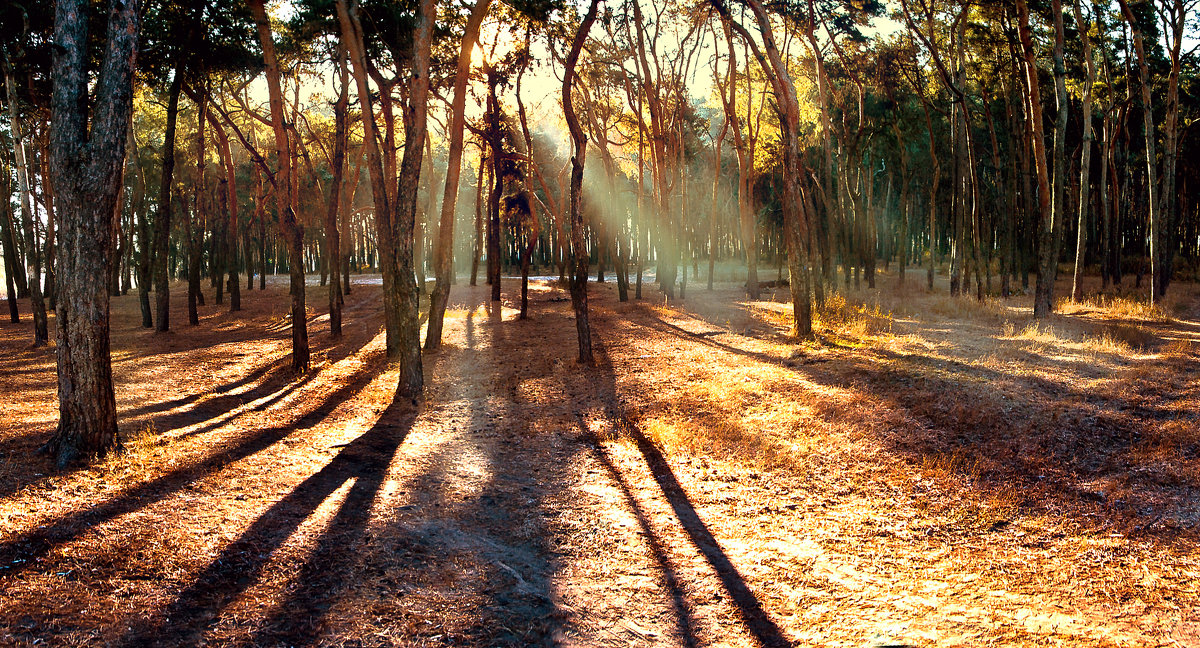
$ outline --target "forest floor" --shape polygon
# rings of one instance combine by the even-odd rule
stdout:
[[[1028,299],[975,301],[926,294],[915,272],[902,296],[895,293],[895,276],[830,302],[817,318],[818,341],[799,345],[787,338],[786,288],[751,303],[732,281],[709,293],[694,279],[685,300],[668,304],[649,286],[642,302],[618,303],[614,284],[591,285],[597,367],[578,366],[569,295],[544,281],[533,285],[530,320],[515,318],[516,281],[506,280],[503,306],[487,303],[487,287],[455,287],[443,350],[425,356],[427,399],[417,412],[391,401],[396,375],[385,364],[378,287],[362,276],[347,299],[344,338],[335,342],[327,335],[324,288],[309,287],[314,368],[301,376],[288,370],[287,284],[273,277],[266,292],[244,292],[242,313],[209,304],[195,328],[176,310],[174,333],[141,330],[136,295],[114,299],[112,332],[118,404],[127,452],[88,468],[59,473],[35,453],[57,420],[53,349],[31,349],[28,320],[0,328],[0,645],[483,646],[512,645],[605,646],[1200,646],[1200,286],[1176,285],[1162,313],[1116,298],[1065,305],[1048,323],[1033,324]]]

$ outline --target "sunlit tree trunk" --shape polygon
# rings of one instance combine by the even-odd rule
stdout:
[[[765,9],[759,0],[746,0],[757,21],[765,53],[759,50],[757,42],[742,26],[729,19],[730,24],[752,48],[764,72],[771,81],[782,118],[781,130],[784,161],[784,234],[791,277],[790,286],[793,305],[793,325],[791,333],[794,337],[809,338],[813,335],[812,326],[808,258],[805,242],[810,221],[806,208],[801,183],[807,175],[800,157],[799,128],[799,105],[793,81],[775,41],[774,32]],[[727,17],[727,11],[722,4],[717,4],[718,11]]]
[[[435,284],[430,299],[430,310],[425,345],[427,351],[440,347],[445,312],[453,276],[453,250],[455,217],[460,181],[464,141],[466,93],[471,66],[471,58],[475,43],[478,38],[482,22],[491,4],[491,0],[477,0],[469,16],[463,35],[459,51],[448,130],[449,144],[445,185],[439,220],[438,236],[434,253]]]
[[[1018,16],[1018,31],[1025,63],[1024,67],[1027,81],[1027,103],[1029,118],[1027,122],[1027,136],[1031,141],[1032,157],[1037,179],[1038,192],[1038,234],[1039,240],[1037,281],[1035,286],[1034,315],[1039,318],[1048,317],[1052,311],[1052,285],[1054,280],[1053,225],[1053,212],[1051,202],[1051,186],[1044,139],[1042,110],[1036,57],[1029,25],[1029,12],[1026,0],[1017,0]]]
[[[279,207],[280,230],[286,241],[289,258],[292,335],[292,367],[298,371],[307,371],[309,364],[309,353],[305,299],[305,278],[303,252],[303,226],[298,222],[295,210],[299,189],[295,172],[292,145],[287,128],[280,82],[280,68],[276,57],[273,37],[263,0],[248,0],[254,17],[264,58],[272,126],[275,138],[276,158],[278,162],[276,200]]]

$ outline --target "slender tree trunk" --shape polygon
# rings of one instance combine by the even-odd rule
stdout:
[[[197,307],[202,301],[200,281],[204,230],[207,219],[203,216],[206,212],[204,197],[207,192],[206,169],[206,128],[208,107],[206,94],[197,94],[196,173],[194,181],[191,213],[186,215],[188,246],[188,289],[187,306],[189,325],[199,325]]]
[[[501,301],[501,276],[502,272],[501,253],[501,240],[500,199],[503,192],[503,142],[500,124],[500,109],[496,91],[501,78],[496,70],[488,70],[487,122],[488,144],[491,153],[489,157],[491,164],[491,187],[488,200],[486,249],[487,265],[487,282],[491,287],[491,301]]]
[[[274,132],[278,170],[276,174],[278,185],[276,196],[280,217],[280,229],[286,240],[289,258],[292,337],[292,368],[298,371],[307,371],[310,357],[307,330],[307,315],[305,303],[305,278],[303,252],[303,227],[297,220],[298,187],[291,141],[287,129],[280,83],[280,68],[276,57],[274,43],[263,0],[249,0],[264,58],[272,125]]]
[[[477,177],[477,192],[475,204],[475,221],[471,270],[469,286],[476,286],[483,244],[483,204],[483,190],[486,183],[485,177],[490,164],[486,155],[486,149],[481,146],[478,172]]]
[[[421,145],[427,134],[427,101],[429,93],[429,68],[434,25],[436,14],[434,0],[420,0],[413,36],[411,71],[412,76],[409,87],[405,115],[405,144],[396,195],[397,205],[393,239],[396,246],[394,255],[399,307],[399,337],[396,348],[400,374],[396,392],[398,397],[409,398],[414,402],[422,396],[423,388],[418,292],[414,278],[413,257],[414,233],[420,174],[424,149]]]
[[[1095,82],[1096,73],[1089,32],[1090,25],[1084,22],[1081,7],[1082,0],[1073,0],[1072,5],[1076,24],[1080,32],[1083,48],[1082,52],[1087,71],[1087,78],[1084,84],[1081,100],[1082,106],[1082,134],[1080,170],[1079,201],[1075,258],[1071,299],[1077,302],[1081,297],[1082,288],[1081,283],[1082,269],[1085,259],[1086,233],[1090,200],[1090,173],[1092,148],[1094,139],[1092,125],[1092,88]]]
[[[1066,73],[1064,59],[1064,34],[1062,0],[1052,0],[1052,11],[1054,15],[1055,39],[1053,58],[1057,113],[1054,134],[1053,167],[1052,222],[1049,257],[1041,256],[1042,270],[1049,273],[1046,287],[1049,292],[1046,299],[1051,300],[1049,308],[1053,309],[1052,291],[1057,278],[1062,236],[1067,213],[1068,179],[1065,148],[1070,102],[1065,85]]]
[[[162,159],[162,168],[154,232],[154,256],[155,264],[154,273],[156,296],[156,331],[163,332],[170,330],[169,243],[171,224],[173,171],[175,164],[175,139],[179,100],[182,87],[182,74],[177,64],[168,92]]]
[[[39,347],[48,344],[48,320],[42,286],[41,257],[37,249],[36,222],[36,215],[33,204],[29,162],[25,153],[26,140],[18,107],[12,73],[5,56],[4,73],[7,99],[20,196],[22,219],[27,225],[25,229],[25,242],[28,284],[34,328],[34,346]]]
[[[564,113],[574,146],[572,159],[570,208],[572,252],[575,266],[571,279],[571,294],[576,323],[579,350],[578,361],[584,364],[594,364],[588,308],[587,282],[588,276],[588,261],[584,233],[585,226],[582,211],[582,188],[586,149],[586,138],[574,108],[572,88],[576,73],[576,66],[585,40],[596,17],[599,0],[592,0],[575,36],[565,64],[562,94]]]
[[[459,192],[464,141],[466,94],[471,65],[471,56],[483,21],[492,0],[477,0],[468,19],[462,39],[457,63],[448,134],[450,138],[448,154],[446,178],[439,221],[438,236],[434,253],[435,285],[430,298],[430,310],[425,345],[426,351],[440,347],[445,311],[447,306],[453,275],[453,253],[455,214]]]
[[[225,265],[228,271],[228,286],[230,297],[230,312],[241,311],[240,284],[238,277],[237,251],[239,239],[238,235],[239,227],[236,173],[227,135],[214,116],[209,112],[209,123],[215,135],[223,167],[223,174],[220,180],[221,188],[221,200],[226,223],[226,237],[227,257]]]
[[[335,127],[333,152],[330,161],[332,176],[325,218],[326,254],[330,277],[328,285],[328,303],[331,337],[338,338],[342,335],[342,307],[343,301],[341,275],[341,233],[339,229],[339,213],[342,203],[341,193],[345,168],[345,156],[347,143],[349,94],[349,76],[345,44],[339,44],[338,55],[339,94],[334,106]]]
[[[20,263],[16,250],[15,240],[13,234],[13,223],[11,213],[11,205],[10,201],[4,201],[0,208],[0,243],[3,247],[4,261],[4,269],[6,281],[8,308],[11,322],[16,324],[20,322],[17,289],[15,283],[15,269]],[[7,169],[2,169],[4,177],[2,186],[3,195],[9,195],[12,190],[8,179],[10,175]]]
[[[1027,122],[1027,136],[1031,141],[1032,155],[1038,183],[1038,234],[1039,240],[1037,281],[1035,286],[1034,309],[1035,318],[1048,317],[1052,311],[1052,288],[1054,280],[1054,220],[1051,202],[1051,186],[1044,139],[1042,110],[1036,57],[1029,25],[1029,14],[1026,0],[1017,0],[1019,35],[1024,56],[1027,82],[1027,102],[1029,118]]]

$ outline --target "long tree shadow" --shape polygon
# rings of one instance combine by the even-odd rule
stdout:
[[[373,427],[348,444],[327,464],[274,504],[209,564],[177,598],[151,621],[131,631],[121,644],[131,646],[154,645],[174,646],[201,643],[204,635],[223,609],[255,582],[269,562],[270,555],[332,494],[348,481],[354,480],[331,525],[351,544],[365,529],[372,503],[394,454],[410,430],[417,413],[408,406],[395,401],[386,409]],[[296,597],[287,605],[288,615],[310,619],[312,609],[320,605],[320,599],[306,590],[322,582],[318,575],[329,567],[318,561],[309,563],[302,571],[302,596]],[[314,553],[314,558],[328,558],[333,548],[323,541]]]
[[[423,436],[434,426],[440,443],[430,452],[421,452],[416,472],[404,458],[387,478],[404,496],[405,505],[376,498],[384,474],[357,470],[357,480],[303,563],[289,578],[286,593],[257,624],[249,642],[254,645],[319,645],[332,631],[328,624],[346,620],[328,618],[338,606],[369,605],[355,614],[385,614],[390,625],[406,627],[401,633],[406,641],[419,641],[425,628],[435,641],[464,645],[525,646],[552,643],[557,625],[550,600],[550,575],[555,569],[541,534],[523,535],[531,519],[538,518],[554,481],[533,478],[543,467],[525,459],[528,428],[492,372],[511,350],[507,329],[494,308],[480,327],[473,322],[479,304],[466,315],[467,349],[446,346],[426,360],[433,400],[423,414]],[[444,608],[433,614],[421,611],[431,596]]]
[[[876,434],[892,453],[917,466],[935,457],[954,457],[960,488],[1001,492],[1019,485],[1026,505],[1094,524],[1100,519],[1120,523],[1142,533],[1165,531],[1152,525],[1172,514],[1200,525],[1200,511],[1194,503],[1200,487],[1187,465],[1198,457],[1200,445],[1187,446],[1186,434],[1167,465],[1158,465],[1138,451],[1147,431],[1156,423],[1197,421],[1197,414],[1185,404],[1196,395],[1196,383],[1180,386],[1177,394],[1165,393],[1159,382],[1144,380],[1119,393],[1099,394],[1087,384],[1005,372],[958,359],[872,348],[840,355],[835,362],[811,362],[752,351],[717,339],[725,331],[693,332],[649,314],[630,323],[762,363],[785,367],[817,385],[847,390],[869,402],[872,410],[897,412],[922,423],[913,434]],[[1152,366],[1160,367],[1162,377],[1192,375],[1200,365],[1194,352],[1132,363],[1126,371],[1132,377]],[[1096,485],[1100,481],[1116,482],[1119,490],[1112,498]],[[1022,362],[1045,362],[1040,358],[1027,358]],[[829,416],[842,416],[836,409]]]
[[[608,424],[613,431],[633,441],[680,525],[692,543],[717,574],[745,628],[761,646],[784,647],[793,645],[778,625],[763,608],[759,600],[697,512],[662,453],[622,411],[616,385],[615,370],[606,360],[588,375],[592,391],[600,399]],[[658,553],[653,547],[662,547],[662,542],[645,521],[645,514],[633,499],[620,470],[605,458],[602,463],[622,490],[648,537],[653,539],[651,552]],[[684,638],[692,646],[696,641],[690,617],[685,604],[681,610],[676,602],[676,617]],[[675,580],[667,559],[656,555],[656,559],[664,570],[673,599],[678,601],[683,594],[671,585]],[[593,343],[601,358],[607,356],[604,342],[593,331]]]
[[[588,427],[581,415],[577,413],[581,437],[590,440],[593,445],[593,456],[604,468],[615,482],[625,504],[633,514],[648,544],[652,555],[663,576],[670,599],[676,630],[686,647],[694,647],[699,645],[695,630],[696,622],[689,608],[686,594],[676,569],[670,559],[668,552],[652,527],[647,513],[635,497],[629,482],[604,451],[598,447],[598,440]]]
[[[317,425],[345,400],[351,398],[367,386],[383,366],[377,363],[339,388],[328,393],[317,406],[292,423],[261,430],[245,436],[230,447],[192,464],[181,467],[152,480],[136,485],[101,503],[65,515],[31,530],[0,542],[0,580],[12,578],[27,570],[39,568],[40,560],[55,547],[70,542],[94,526],[140,509],[167,498],[195,481],[264,450],[293,433]]]

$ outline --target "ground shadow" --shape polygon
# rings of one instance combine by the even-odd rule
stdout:
[[[114,497],[86,509],[73,512],[12,538],[0,542],[0,579],[12,578],[25,571],[39,568],[40,560],[55,547],[70,542],[96,525],[143,508],[168,497],[197,480],[262,451],[295,432],[317,425],[345,400],[352,397],[366,387],[382,368],[382,364],[377,362],[334,391],[329,392],[317,406],[292,423],[248,433],[232,445],[195,463],[175,469],[155,479],[130,487]]]
[[[881,428],[875,436],[894,454],[917,466],[942,456],[961,471],[954,487],[1000,494],[1017,486],[1023,505],[1086,524],[1114,524],[1126,532],[1179,534],[1179,530],[1154,526],[1172,515],[1193,526],[1200,525],[1200,510],[1194,505],[1200,489],[1187,465],[1200,457],[1200,446],[1186,443],[1163,465],[1138,451],[1148,430],[1157,422],[1197,422],[1197,414],[1184,404],[1195,395],[1196,383],[1167,385],[1153,379],[1131,379],[1124,392],[1101,394],[1084,382],[1009,373],[957,359],[871,347],[836,353],[830,358],[799,351],[786,358],[739,347],[740,336],[724,330],[709,316],[687,311],[715,328],[692,332],[642,308],[622,325],[641,327],[752,360],[790,369],[816,385],[841,389],[863,400],[863,407],[894,412],[921,424],[913,433],[895,434]],[[1128,361],[1115,377],[1141,375],[1188,376],[1200,371],[1200,358],[1194,352]],[[1050,360],[1031,357],[1020,362],[1042,364]],[[1116,484],[1111,496],[1100,483]],[[838,408],[826,416],[839,417],[847,415]]]
[[[602,405],[609,426],[613,432],[631,440],[635,445],[663,495],[670,505],[676,519],[692,543],[717,574],[745,628],[761,646],[782,647],[793,645],[763,607],[759,600],[697,512],[662,453],[643,433],[639,426],[623,414],[617,390],[615,371],[607,358],[606,346],[601,337],[593,330],[593,343],[601,359],[595,369],[587,374],[591,389]],[[652,552],[664,573],[676,612],[676,623],[686,644],[697,645],[694,626],[672,567],[661,551],[662,543],[647,522],[646,515],[631,494],[624,475],[598,448],[596,454],[616,482],[651,543]]]

